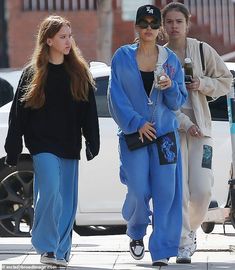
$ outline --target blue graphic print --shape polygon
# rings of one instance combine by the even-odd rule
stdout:
[[[205,168],[211,169],[212,163],[212,146],[208,145],[203,145],[203,152],[202,163],[202,167]]]
[[[176,163],[177,159],[177,152],[176,141],[174,132],[171,132],[158,138],[157,141],[158,152],[159,156],[159,161],[161,165],[171,164]]]
[[[161,146],[161,151],[162,151],[165,158],[169,163],[173,162],[175,158],[175,153],[170,149],[174,146],[174,142],[167,136],[163,138],[163,142]]]

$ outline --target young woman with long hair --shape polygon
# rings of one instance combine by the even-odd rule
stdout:
[[[212,160],[212,125],[210,112],[207,100],[207,96],[217,98],[229,92],[232,80],[232,75],[219,55],[210,45],[205,42],[201,45],[199,40],[187,37],[190,24],[190,12],[184,4],[177,2],[171,2],[162,9],[163,25],[166,32],[168,41],[165,46],[169,48],[175,52],[179,58],[183,67],[186,58],[191,58],[193,65],[193,74],[191,82],[187,83],[188,99],[177,114],[180,125],[180,132],[183,167],[183,223],[181,241],[177,259],[177,263],[191,263],[191,257],[196,249],[196,231],[201,224],[207,212],[211,197],[211,192],[213,183]],[[200,51],[200,45],[204,56],[204,63],[205,67],[203,67],[202,54]]]
[[[5,144],[6,156],[6,165],[15,166],[19,155],[22,151],[22,136],[24,136],[25,145],[32,156],[35,176],[34,181],[34,219],[32,231],[32,244],[41,257],[42,263],[60,266],[67,266],[69,259],[72,240],[72,233],[77,205],[78,179],[78,162],[82,145],[82,134],[86,140],[86,144],[89,149],[87,158],[91,159],[99,153],[99,130],[97,112],[94,94],[94,83],[87,64],[76,46],[71,33],[71,23],[60,16],[48,16],[40,25],[35,49],[30,63],[23,71],[13,102],[9,118],[9,128]]]

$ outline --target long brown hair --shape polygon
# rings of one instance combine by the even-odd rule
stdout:
[[[25,107],[40,108],[44,105],[45,101],[45,94],[44,90],[48,72],[49,54],[49,47],[47,43],[47,38],[53,38],[60,30],[64,25],[66,25],[71,28],[70,22],[63,17],[59,16],[52,15],[44,19],[40,25],[37,37],[36,45],[31,60],[29,64],[31,67],[31,72],[33,72],[32,79],[26,87],[26,92],[22,99],[25,103]],[[68,73],[70,77],[71,83],[71,89],[72,95],[76,101],[84,101],[88,100],[88,93],[90,85],[95,85],[93,80],[87,63],[81,54],[75,43],[74,39],[72,37],[72,45],[69,54],[64,56],[64,62],[65,68]]]

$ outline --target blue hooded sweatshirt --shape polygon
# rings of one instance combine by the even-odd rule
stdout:
[[[136,59],[138,44],[121,46],[115,53],[112,59],[110,80],[108,94],[108,101],[110,113],[113,118],[119,127],[118,135],[129,134],[136,132],[148,121],[153,123],[157,133],[157,137],[175,130],[179,127],[174,110],[178,110],[186,100],[187,96],[187,91],[185,87],[183,71],[180,63],[174,52],[167,48],[157,45],[159,50],[165,57],[163,63],[161,63],[166,73],[172,81],[172,84],[170,88],[164,90],[160,90],[154,87],[148,97],[146,93],[140,71]]]

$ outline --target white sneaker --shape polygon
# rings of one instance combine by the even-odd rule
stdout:
[[[189,248],[191,257],[193,254],[194,254],[197,248],[196,236],[196,232],[192,231],[191,231],[189,235],[190,238],[192,242],[191,246]]]
[[[56,265],[56,260],[55,256],[53,252],[46,252],[42,254],[41,255],[40,262],[44,264],[55,265]]]
[[[176,260],[176,263],[183,264],[190,264],[191,262],[191,252],[189,248],[179,248],[178,253]]]
[[[64,267],[68,266],[68,262],[64,259],[57,259],[55,264],[57,265],[55,266],[60,266]]]

